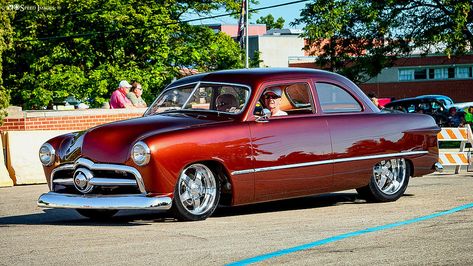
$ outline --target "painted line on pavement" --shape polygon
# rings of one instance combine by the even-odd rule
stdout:
[[[308,243],[306,244],[265,254],[242,260],[227,264],[228,265],[246,265],[263,261],[273,258],[283,256],[292,253],[320,246],[352,237],[354,237],[365,234],[389,229],[402,226],[424,221],[451,214],[467,209],[473,208],[473,203],[469,203],[455,208],[440,212],[416,218],[375,227],[368,228],[361,230],[348,233],[342,234]]]

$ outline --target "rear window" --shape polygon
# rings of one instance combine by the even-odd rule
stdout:
[[[327,83],[317,82],[316,85],[316,89],[319,101],[323,112],[327,113],[350,112],[358,112],[362,111],[362,107],[356,99],[344,89],[336,85]]]

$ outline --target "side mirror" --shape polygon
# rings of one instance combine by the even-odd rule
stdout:
[[[271,115],[271,112],[267,109],[263,108],[265,109],[262,109],[261,113],[259,114],[255,112],[255,115],[257,115],[256,122],[260,122],[264,123],[269,122],[269,119]]]

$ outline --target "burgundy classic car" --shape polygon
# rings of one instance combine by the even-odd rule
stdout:
[[[39,155],[51,191],[40,196],[38,206],[50,208],[73,208],[86,217],[99,218],[113,216],[119,209],[143,209],[170,210],[179,220],[202,220],[210,216],[218,205],[237,205],[291,198],[350,189],[356,189],[361,196],[372,201],[396,201],[405,191],[410,177],[433,173],[438,154],[436,133],[440,131],[432,117],[420,114],[381,113],[354,83],[339,75],[325,71],[291,68],[287,69],[258,69],[221,71],[196,75],[181,79],[169,85],[141,117],[98,126],[85,131],[61,135],[46,142],[40,149]],[[279,110],[274,116],[270,105],[277,102]]]

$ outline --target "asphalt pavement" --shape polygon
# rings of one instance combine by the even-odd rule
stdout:
[[[81,265],[85,264],[98,265],[216,265],[253,263],[257,264],[298,265],[433,265],[473,265],[473,173],[464,172],[458,175],[442,173],[412,179],[404,197],[395,202],[385,203],[369,203],[357,198],[356,191],[352,190],[296,199],[229,208],[219,208],[215,214],[207,220],[198,222],[177,222],[167,213],[144,211],[123,211],[106,222],[92,222],[70,210],[37,208],[36,203],[38,196],[48,190],[46,185],[35,185],[0,188],[0,265]]]

